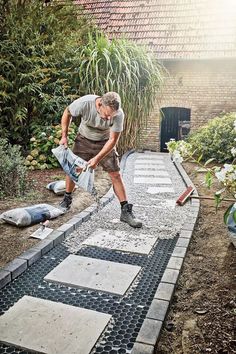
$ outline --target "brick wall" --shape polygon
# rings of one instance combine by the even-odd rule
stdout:
[[[219,60],[197,61],[175,61],[163,62],[169,73],[165,80],[163,87],[157,98],[157,103],[154,110],[148,120],[147,126],[143,131],[140,141],[140,147],[159,151],[160,147],[160,108],[169,107],[179,107],[191,109],[191,131],[195,130],[206,123],[210,119],[222,112],[236,111],[236,59],[234,60]]]

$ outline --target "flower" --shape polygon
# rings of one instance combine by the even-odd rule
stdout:
[[[35,149],[31,151],[31,155],[34,157],[37,157],[39,155],[39,151],[36,149]]]
[[[182,163],[183,161],[183,159],[179,151],[178,150],[174,150],[172,155],[173,157],[173,161],[176,162]]]
[[[234,146],[231,150],[231,152],[232,156],[236,156],[236,148]]]
[[[55,138],[54,141],[55,144],[59,144],[60,140],[57,138]]]

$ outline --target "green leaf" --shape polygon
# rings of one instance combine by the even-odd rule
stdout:
[[[215,158],[211,158],[209,159],[205,162],[204,166],[206,166],[212,162],[215,161]]]
[[[234,203],[229,206],[224,214],[224,222],[226,226],[227,224],[229,215],[230,215],[232,207],[234,204]]]
[[[210,190],[212,183],[212,175],[210,171],[209,170],[206,174],[205,179],[205,183]]]
[[[232,214],[233,219],[236,224],[236,210],[234,210],[234,212]]]

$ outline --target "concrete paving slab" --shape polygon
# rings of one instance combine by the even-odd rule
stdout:
[[[164,157],[162,156],[148,155],[144,155],[146,156],[139,155],[138,157],[137,155],[136,161],[143,160],[159,160],[163,161]]]
[[[145,170],[135,170],[134,175],[145,176],[169,176],[169,173],[167,171],[159,170],[161,171],[155,170],[151,170],[147,169]]]
[[[143,160],[139,159],[141,160],[136,160],[135,163],[136,167],[138,165],[145,165],[152,166],[165,165],[164,162],[165,161],[157,160]]]
[[[134,234],[116,230],[107,230],[99,229],[92,233],[90,237],[85,240],[82,244],[117,250],[122,251],[133,253],[145,254],[149,254],[157,239],[158,238],[152,235],[142,234]]]
[[[174,189],[171,187],[148,187],[147,193],[152,194],[168,193],[175,193]]]
[[[153,165],[149,164],[151,165],[147,165],[139,164],[138,162],[138,164],[134,166],[135,170],[144,170],[142,169],[147,170],[167,170],[165,165],[163,164]]]
[[[150,177],[134,177],[134,183],[136,184],[140,183],[138,184],[172,184],[172,182],[170,178],[166,178]]]
[[[39,353],[56,354],[89,354],[107,325],[111,318],[110,315],[50,301],[28,296],[24,296],[0,318],[0,341],[7,344],[14,345],[27,350],[35,351]]]
[[[73,255],[69,255],[66,259],[51,271],[44,279],[48,281],[65,284],[74,287],[80,287],[122,295],[124,295],[127,290],[139,272],[142,267],[101,260],[85,257]]]

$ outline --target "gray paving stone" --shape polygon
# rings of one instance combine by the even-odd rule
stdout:
[[[161,321],[163,322],[165,319],[168,309],[169,305],[169,301],[161,300],[157,299],[153,299],[151,305],[147,314],[147,318],[148,318]]]
[[[90,213],[88,213],[83,211],[79,213],[74,216],[74,217],[78,218],[82,218],[82,220],[83,222],[89,220],[90,216],[91,216]]]
[[[17,258],[12,261],[6,264],[2,270],[7,271],[8,271],[11,273],[11,277],[12,281],[14,279],[21,274],[27,269],[27,261],[23,259]]]
[[[188,248],[190,240],[189,238],[182,238],[180,237],[177,242],[176,245],[177,246],[179,247],[183,247]]]
[[[51,271],[44,279],[48,281],[65,284],[74,287],[80,287],[99,290],[120,295],[124,295],[127,290],[139,272],[142,267],[96,259],[73,255],[69,255],[66,259]]]
[[[167,176],[168,178],[169,174],[167,171],[161,170],[160,171],[156,170],[151,170],[145,169],[147,170],[135,170],[134,173],[135,176]]]
[[[65,238],[65,232],[63,231],[54,230],[47,238],[47,240],[51,240],[53,241],[53,245],[54,247],[58,244],[62,242]]]
[[[141,155],[137,156],[136,161],[141,160],[151,160],[149,159],[154,160],[162,160],[162,162],[164,158],[163,156],[153,155],[155,154],[151,155],[147,155],[147,154],[144,156]]]
[[[62,225],[56,230],[59,231],[63,231],[66,238],[70,233],[72,233],[74,230],[74,224],[68,223],[66,223]]]
[[[73,217],[73,218],[69,220],[69,223],[73,225],[74,227],[74,229],[76,229],[82,224],[83,220],[81,217]]]
[[[192,235],[192,231],[188,230],[181,230],[180,235],[181,238],[186,238],[190,239]]]
[[[134,164],[134,169],[137,170],[142,170],[157,171],[162,170],[166,171],[167,170],[165,164],[152,165],[148,165],[139,164],[135,165]]]
[[[0,317],[0,341],[12,345],[18,346],[27,350],[50,354],[89,354],[110,320],[111,316],[107,314],[97,312],[56,302],[35,298],[28,296],[24,296],[12,307]]]
[[[177,245],[174,249],[173,254],[172,252],[172,256],[177,257],[184,258],[186,253],[186,251],[187,249],[183,247],[177,247]]]
[[[141,328],[138,334],[136,341],[139,342],[147,344],[152,345],[154,346],[156,343],[162,326],[162,322],[157,320],[149,319],[145,319]]]
[[[170,193],[175,193],[174,189],[171,187],[148,187],[147,193],[152,194]]]
[[[40,250],[41,250],[41,254],[43,255],[45,254],[53,248],[53,240],[48,240],[46,239],[41,241],[34,247],[36,248]]]
[[[100,203],[104,206],[107,205],[110,201],[111,200],[107,197],[103,197],[100,199]]]
[[[183,262],[183,258],[175,257],[171,256],[171,257],[167,265],[167,269],[173,269],[180,270],[182,266]]]
[[[41,258],[41,250],[37,249],[36,246],[35,246],[21,254],[18,258],[19,258],[23,259],[27,261],[27,265],[29,266],[36,262],[37,260]]]
[[[133,347],[132,352],[131,350],[131,354],[154,354],[154,346],[141,343],[136,342]]]
[[[98,210],[98,208],[97,204],[94,204],[90,206],[85,209],[84,208],[84,212],[86,212],[90,214],[91,215],[95,214]]]
[[[134,177],[134,183],[136,184],[140,183],[145,184],[172,184],[171,179],[169,178],[148,177]]]
[[[142,166],[140,165],[148,167],[147,166],[153,167],[152,166],[160,167],[158,166],[165,166],[164,162],[162,161],[157,161],[145,160],[141,160],[137,161],[136,159],[135,163],[135,167]]]
[[[162,277],[161,282],[166,283],[176,284],[179,274],[179,271],[178,270],[170,269],[166,269],[164,272],[163,276]]]
[[[160,282],[156,292],[154,296],[155,299],[159,299],[169,301],[171,300],[174,290],[174,284],[164,283]]]
[[[195,226],[195,223],[186,222],[182,227],[183,230],[186,230],[193,231]]]
[[[0,270],[0,289],[4,287],[4,286],[10,282],[11,282],[11,273],[10,271]]]
[[[156,236],[144,234],[134,234],[116,230],[108,230],[98,229],[89,236],[82,244],[117,250],[122,251],[134,253],[145,254],[149,254],[153,246],[157,240]]]

